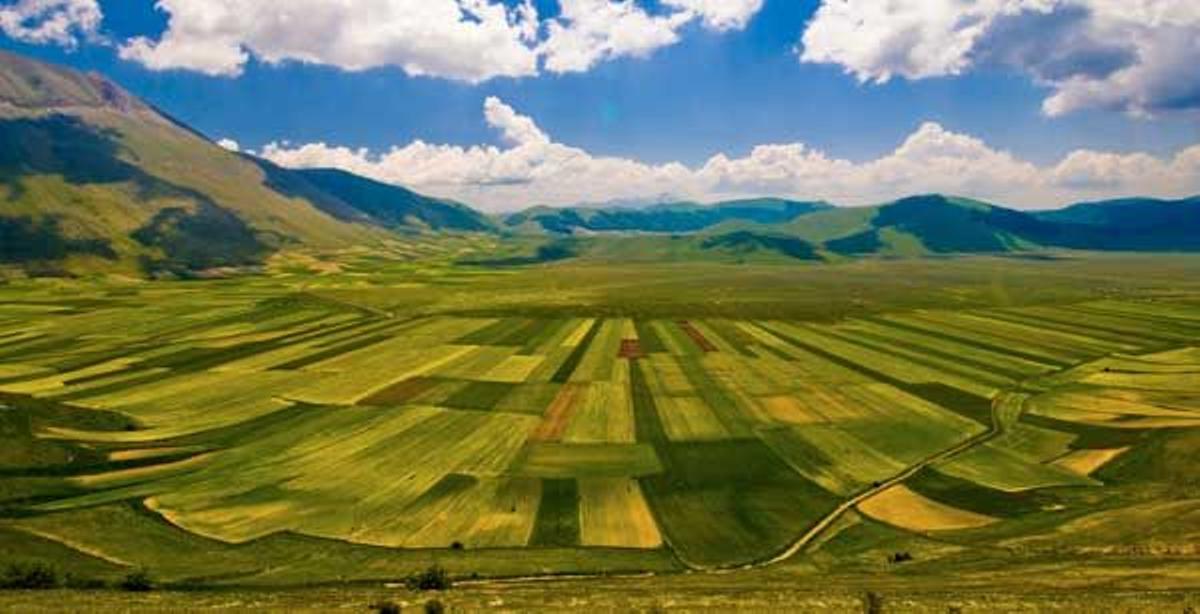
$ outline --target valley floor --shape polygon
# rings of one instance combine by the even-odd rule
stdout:
[[[1185,611],[1200,574],[1200,257],[1070,255],[1048,260],[990,258],[860,262],[817,267],[700,265],[485,267],[352,260],[317,271],[279,270],[263,277],[199,282],[20,282],[0,287],[0,429],[9,445],[0,450],[0,564],[45,565],[61,576],[112,584],[142,568],[162,590],[153,592],[0,592],[0,609],[238,609],[362,608],[381,597],[414,605],[430,597],[384,586],[437,564],[459,582],[440,599],[457,609],[766,609],[855,611],[872,591],[897,611]]]

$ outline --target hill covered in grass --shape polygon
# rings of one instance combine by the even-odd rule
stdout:
[[[7,246],[0,250],[0,264],[41,272],[82,273],[95,271],[155,274],[166,272],[187,275],[210,268],[255,266],[277,250],[292,247],[332,249],[371,244],[387,239],[395,229],[483,231],[489,224],[484,216],[458,205],[335,171],[292,171],[228,151],[98,75],[81,73],[0,51],[0,230]]]
[[[787,234],[820,247],[828,253],[846,257],[875,256],[903,257],[950,254],[1023,252],[1057,248],[1103,251],[1188,251],[1200,248],[1200,198],[1172,201],[1133,199],[1076,205],[1051,212],[1024,212],[961,197],[934,194],[909,197],[873,207],[835,208],[808,213],[783,224],[760,225],[756,230]],[[746,232],[745,225],[732,230],[724,227],[710,229],[709,233]]]
[[[320,190],[327,196],[331,196],[389,229],[424,228],[435,230],[488,231],[494,229],[491,220],[479,212],[461,203],[449,200],[429,197],[396,185],[386,184],[337,169],[300,169],[286,172],[299,176]]]
[[[1144,198],[1130,198],[1078,204],[1062,209],[1038,214],[1040,220],[1072,226],[1078,234],[1078,246],[1101,245],[1108,249],[1155,251],[1191,251],[1200,249],[1200,195],[1178,200],[1164,200]]]
[[[563,234],[606,232],[693,233],[729,221],[743,221],[767,224],[786,222],[808,213],[833,208],[828,203],[766,198],[726,201],[709,205],[687,202],[657,204],[642,208],[611,207],[607,208],[569,207],[563,208],[537,207],[503,217],[502,223],[505,227],[520,232]]]
[[[917,257],[962,254],[1034,253],[1052,249],[1108,251],[1189,251],[1200,249],[1200,197],[1175,201],[1136,199],[1081,204],[1050,212],[1020,211],[977,200],[938,194],[911,196],[880,205],[863,207],[835,207],[820,203],[766,199],[717,203],[712,205],[672,204],[654,206],[643,209],[535,208],[503,218],[502,225],[519,234],[575,237],[575,256],[602,260],[691,259],[738,261],[828,261],[862,257]]]

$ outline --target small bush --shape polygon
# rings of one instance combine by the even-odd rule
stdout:
[[[153,590],[154,586],[151,578],[146,570],[137,570],[126,575],[124,579],[117,585],[123,590],[133,592],[144,592]]]
[[[427,601],[424,605],[424,610],[426,614],[444,614],[445,610],[444,604],[436,599]]]
[[[56,588],[59,584],[58,575],[54,568],[39,562],[32,563],[20,563],[10,564],[6,569],[0,583],[0,588],[39,590]]]
[[[401,614],[401,606],[389,600],[384,600],[371,605],[370,608],[380,614]]]
[[[431,591],[442,591],[447,590],[452,587],[452,582],[448,574],[445,569],[437,565],[434,565],[425,571],[409,576],[406,580],[406,585],[410,590]]]
[[[908,562],[913,560],[913,556],[907,551],[893,553],[888,556],[888,562],[894,564]]]
[[[464,548],[464,544],[460,541],[454,541],[451,545],[451,549],[454,550],[463,550]]]

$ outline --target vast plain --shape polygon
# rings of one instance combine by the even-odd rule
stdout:
[[[485,236],[407,245],[406,252],[281,253],[261,275],[204,281],[14,280],[0,288],[0,560],[46,564],[73,578],[112,582],[143,569],[164,592],[134,599],[111,593],[0,594],[0,607],[130,607],[363,607],[380,597],[418,604],[425,599],[395,583],[434,564],[447,569],[458,586],[440,598],[452,607],[634,608],[767,607],[855,609],[869,590],[906,611],[1003,608],[1184,611],[1200,571],[1200,256],[1070,253],[791,264],[563,262],[521,267],[464,265],[464,253],[495,251]]]

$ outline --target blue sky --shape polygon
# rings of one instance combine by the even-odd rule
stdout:
[[[465,151],[472,146],[517,147],[481,109],[491,96],[533,123],[551,141],[593,157],[626,160],[656,168],[676,161],[695,171],[720,154],[734,162],[749,158],[757,145],[802,143],[804,151],[860,165],[886,158],[931,121],[946,134],[979,140],[992,153],[1000,153],[1047,171],[1077,151],[1129,156],[1147,153],[1165,164],[1200,141],[1200,87],[1193,106],[1188,87],[1161,100],[1130,90],[1103,104],[1067,103],[1068,111],[1047,111],[1048,98],[1070,98],[1072,84],[1029,57],[1027,39],[1006,32],[1048,25],[1000,22],[976,40],[962,67],[934,55],[958,34],[924,23],[928,44],[899,49],[858,48],[856,40],[888,39],[887,28],[907,24],[913,14],[873,15],[865,2],[867,30],[829,42],[846,24],[832,13],[816,16],[819,0],[747,0],[737,23],[713,26],[703,8],[687,14],[687,0],[636,2],[629,8],[648,18],[676,18],[664,31],[675,40],[608,54],[584,67],[551,71],[552,52],[537,60],[531,75],[463,75],[461,68],[412,70],[402,49],[368,59],[366,68],[347,64],[356,53],[304,48],[311,57],[267,62],[255,48],[269,45],[249,33],[235,43],[246,50],[246,60],[235,68],[211,69],[156,47],[139,59],[120,51],[138,36],[155,46],[168,32],[168,15],[183,23],[189,0],[168,0],[159,11],[149,2],[102,0],[96,6],[103,19],[97,27],[80,26],[71,42],[47,41],[18,32],[0,36],[0,47],[104,74],[207,135],[236,140],[243,149],[259,151],[273,142],[279,162],[302,165],[326,162],[447,195],[507,206],[510,200],[553,202],[639,197],[631,191],[573,193],[559,189],[491,193],[475,178],[459,182],[427,173],[419,177],[379,166],[382,153],[420,141]],[[804,191],[806,183],[747,182],[724,176],[699,191],[659,177],[636,186],[657,195],[712,197],[755,191]],[[1055,187],[1028,194],[1001,194],[984,186],[974,195],[1019,200],[1018,205],[1044,206],[1056,198],[1118,195],[1155,186],[1115,185],[1106,193],[1098,181],[1085,190]],[[548,25],[558,19],[570,29],[557,0],[535,2],[541,33],[528,46],[546,43]],[[885,193],[858,195],[850,182],[835,188],[813,184],[818,196],[866,202]],[[1127,17],[1093,12],[1082,31],[1109,32]],[[308,143],[359,155],[359,162],[334,154],[286,155]],[[1099,53],[1085,44],[1063,53],[1064,62],[1082,65]],[[820,46],[826,61],[802,61],[808,31],[812,48]],[[362,0],[364,12],[390,0]],[[96,0],[58,0],[64,7]],[[25,15],[31,28],[45,15]],[[589,44],[607,44],[594,31]],[[1095,76],[1078,67],[1069,76]],[[516,12],[518,1],[509,0],[506,9]],[[908,55],[890,64],[886,57]]]

